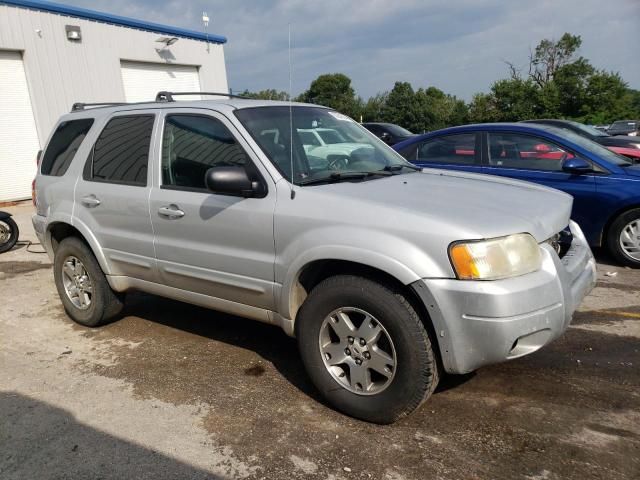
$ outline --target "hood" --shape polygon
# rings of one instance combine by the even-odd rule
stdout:
[[[601,144],[607,146],[616,146],[621,147],[638,148],[634,145],[640,144],[640,138],[631,136],[611,136],[607,137],[597,137],[597,141]]]
[[[562,192],[535,184],[487,175],[429,169],[419,173],[396,175],[379,179],[353,183],[349,182],[306,187],[323,193],[325,207],[330,209],[332,204],[341,211],[343,216],[353,216],[352,222],[381,223],[381,219],[385,219],[385,228],[408,230],[441,237],[448,242],[459,240],[489,238],[524,232],[531,233],[538,242],[543,242],[568,225],[572,206],[572,197]]]

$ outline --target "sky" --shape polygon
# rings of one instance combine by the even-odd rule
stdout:
[[[323,73],[343,73],[351,78],[357,94],[365,98],[391,89],[396,81],[408,81],[416,88],[434,86],[468,101],[474,93],[488,90],[493,82],[507,76],[506,59],[526,70],[529,51],[543,38],[558,38],[565,32],[581,35],[583,42],[579,54],[590,60],[594,66],[619,73],[631,88],[640,89],[640,0],[456,0],[442,1],[420,0],[170,0],[57,0],[58,2],[195,30],[202,31],[201,12],[206,9],[210,17],[209,32],[225,36],[229,41],[224,47],[229,85],[234,92],[246,89],[254,91],[270,88],[287,91],[289,87],[288,52],[288,24],[292,30],[292,90],[295,95],[307,89],[311,81]]]

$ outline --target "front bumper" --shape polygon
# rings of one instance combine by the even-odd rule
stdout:
[[[452,279],[424,279],[413,284],[414,289],[422,299],[431,317],[437,338],[445,370],[451,373],[467,373],[485,365],[516,358],[533,352],[560,336],[570,324],[573,313],[582,300],[592,290],[596,280],[595,261],[585,238],[577,224],[572,221],[570,227],[574,237],[571,247],[561,260],[552,247],[546,244],[542,245],[543,263],[540,271],[517,277],[495,281],[464,281]]]

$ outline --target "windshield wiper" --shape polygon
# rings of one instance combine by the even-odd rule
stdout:
[[[304,179],[298,182],[297,185],[309,185],[323,183],[336,183],[341,181],[357,179],[362,179],[374,176],[389,176],[393,173],[383,170],[378,171],[358,172],[333,172],[327,176],[316,178],[310,178]]]
[[[383,172],[384,171],[392,172],[401,170],[402,168],[406,168],[417,171],[422,171],[422,169],[423,168],[408,164],[398,164],[394,165],[388,165],[383,168]]]

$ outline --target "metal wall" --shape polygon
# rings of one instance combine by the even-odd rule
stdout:
[[[223,45],[185,38],[181,38],[174,44],[162,50],[163,44],[155,42],[162,34],[51,13],[0,4],[0,50],[22,51],[25,70],[41,147],[45,143],[53,126],[61,114],[68,112],[74,102],[125,101],[120,60],[127,60],[197,66],[199,70],[200,84],[203,91],[228,91]],[[65,25],[80,26],[83,39],[79,43],[67,40]]]

